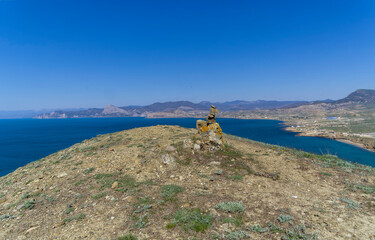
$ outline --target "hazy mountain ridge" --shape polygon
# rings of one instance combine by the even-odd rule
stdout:
[[[40,114],[35,118],[69,118],[102,117],[204,117],[211,105],[215,105],[227,117],[234,116],[239,113],[244,111],[249,112],[257,110],[286,111],[295,111],[299,112],[308,111],[331,111],[337,109],[353,109],[359,106],[371,104],[375,104],[375,90],[359,89],[350,94],[345,98],[338,100],[332,100],[330,99],[314,101],[268,101],[264,100],[250,101],[239,100],[224,102],[218,102],[202,101],[198,103],[194,103],[189,101],[180,101],[158,102],[145,106],[126,106],[120,107],[108,105],[104,108],[93,108],[76,111],[66,111],[62,110],[49,113]]]
[[[206,113],[211,105],[214,105],[223,112],[228,112],[243,111],[269,109],[284,107],[295,104],[305,104],[310,103],[305,101],[264,101],[266,100],[249,101],[235,100],[237,101],[223,102],[224,103],[204,101],[197,103],[193,103],[189,101],[161,102],[154,103],[146,106],[129,106],[117,107],[109,104],[106,108],[93,108],[77,111],[56,111],[49,113],[41,114],[35,117],[38,118],[72,118],[95,117],[138,117],[140,116],[145,117],[149,115],[162,117],[167,114],[170,117],[178,116],[181,117],[187,117],[201,115]]]

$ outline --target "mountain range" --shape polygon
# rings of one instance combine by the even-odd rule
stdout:
[[[202,101],[198,103],[193,103],[189,101],[158,102],[145,106],[127,106],[119,107],[112,105],[108,105],[104,108],[94,108],[74,110],[59,110],[41,114],[35,116],[35,118],[45,119],[46,118],[79,118],[102,117],[196,117],[205,115],[211,105],[215,105],[221,112],[232,113],[236,113],[244,111],[280,109],[291,109],[303,106],[322,105],[328,106],[330,109],[344,105],[349,106],[352,104],[375,104],[375,90],[364,89],[360,89],[353,92],[343,99],[337,100],[303,101],[268,101],[264,100],[250,101],[246,101],[240,100],[224,102],[218,102]]]

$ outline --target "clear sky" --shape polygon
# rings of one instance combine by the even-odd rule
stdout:
[[[71,107],[102,107],[108,104],[119,106],[148,104],[159,101],[189,100],[195,102],[203,100],[215,101],[242,100],[300,100],[339,99],[359,88],[375,89],[375,1],[349,0],[279,1],[258,0],[236,1],[204,0],[194,1],[134,0],[130,1],[58,0],[0,0],[0,110],[16,110]]]

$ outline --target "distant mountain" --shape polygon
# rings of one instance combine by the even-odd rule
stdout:
[[[146,106],[140,108],[138,109],[144,112],[167,112],[174,111],[178,109],[193,110],[207,110],[207,108],[203,105],[197,104],[187,101],[178,101],[174,102],[169,102],[159,103],[159,102]]]
[[[281,108],[289,106],[295,106],[304,104],[308,104],[310,102],[304,101],[267,101],[263,100],[251,101],[247,101],[238,100],[234,101],[231,101],[222,103],[214,102],[203,101],[198,104],[205,106],[206,108],[210,106],[210,105],[214,105],[219,109],[222,111],[231,112],[238,111],[255,110],[270,109]]]
[[[238,100],[225,102],[216,102],[202,101],[198,103],[193,103],[188,101],[160,102],[155,103],[145,106],[127,106],[119,107],[112,105],[108,105],[104,108],[94,108],[71,111],[66,111],[62,110],[45,113],[36,116],[36,118],[59,118],[112,117],[201,117],[206,115],[211,105],[215,105],[221,112],[234,113],[241,111],[264,110],[287,110],[307,111],[310,109],[316,109],[320,108],[325,109],[329,109],[342,108],[343,104],[350,107],[350,103],[358,103],[362,104],[371,103],[375,103],[375,90],[367,90],[361,89],[352,93],[345,98],[336,101],[328,99],[324,100],[311,102],[305,101],[267,101],[263,100],[249,101]]]
[[[349,103],[358,103],[362,104],[375,103],[375,90],[365,89],[360,89],[353,92],[346,97],[337,101],[333,102],[334,104]]]

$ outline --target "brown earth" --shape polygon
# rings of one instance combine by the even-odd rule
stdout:
[[[375,239],[375,169],[346,162],[330,156],[320,156],[251,141],[226,135],[224,139],[226,146],[224,150],[213,153],[191,149],[196,138],[195,130],[172,126],[157,126],[130,130],[100,136],[83,142],[27,165],[0,179],[0,239],[131,239],[130,234],[140,239],[244,239],[248,236],[252,239]],[[233,202],[244,207],[244,211],[226,212],[215,206],[223,202]],[[182,221],[178,214],[185,216]],[[262,229],[254,227],[259,224]]]

